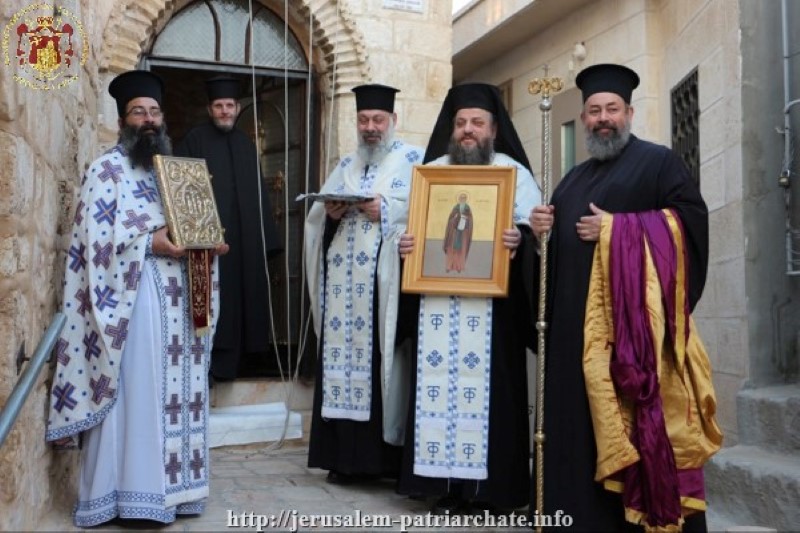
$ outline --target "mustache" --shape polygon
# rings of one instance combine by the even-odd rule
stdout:
[[[601,129],[608,129],[612,130],[616,132],[618,129],[616,125],[616,124],[609,122],[599,122],[593,127],[592,131],[598,131]]]

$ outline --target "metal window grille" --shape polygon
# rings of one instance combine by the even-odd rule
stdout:
[[[672,149],[681,157],[686,164],[695,183],[699,185],[700,171],[699,144],[699,122],[698,87],[698,73],[696,68],[671,90]]]

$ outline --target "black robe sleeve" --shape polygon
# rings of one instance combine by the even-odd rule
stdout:
[[[702,294],[706,279],[708,262],[709,244],[708,210],[697,186],[691,178],[688,169],[682,160],[671,151],[667,151],[660,174],[659,187],[659,194],[665,204],[661,208],[671,208],[676,211],[682,223],[686,239],[689,279],[689,309],[693,311]]]

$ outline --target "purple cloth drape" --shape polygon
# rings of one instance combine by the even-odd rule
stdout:
[[[677,336],[676,311],[677,303],[675,297],[678,283],[676,269],[678,258],[677,254],[681,252],[685,267],[684,271],[688,272],[688,255],[684,247],[679,251],[673,242],[672,233],[664,213],[660,211],[649,211],[637,214],[643,226],[658,275],[666,310],[670,339],[674,342]],[[683,307],[680,311],[688,319],[684,321],[683,340],[684,344],[688,340],[690,327],[688,318],[690,314],[688,295],[688,276],[684,276],[682,291],[687,296],[683,300]],[[672,212],[675,221],[681,234],[685,234],[680,219],[676,213]]]
[[[645,235],[652,246],[662,287],[675,287],[675,250],[665,216],[660,210],[641,213],[628,213],[614,214],[610,256],[610,278],[615,336],[615,348],[610,365],[611,376],[618,391],[635,404],[635,423],[629,436],[640,455],[640,461],[626,468],[623,473],[624,488],[623,502],[626,507],[645,512],[649,526],[664,526],[680,523],[681,508],[677,467],[667,433],[659,387],[655,346],[646,306],[645,263]],[[675,309],[674,290],[661,290],[668,309]],[[672,320],[669,327],[671,333],[675,331],[674,313],[668,313]]]

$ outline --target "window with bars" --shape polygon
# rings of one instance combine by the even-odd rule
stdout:
[[[700,173],[699,142],[699,119],[698,90],[698,73],[696,68],[671,90],[672,148],[685,162],[695,183],[699,185]]]

